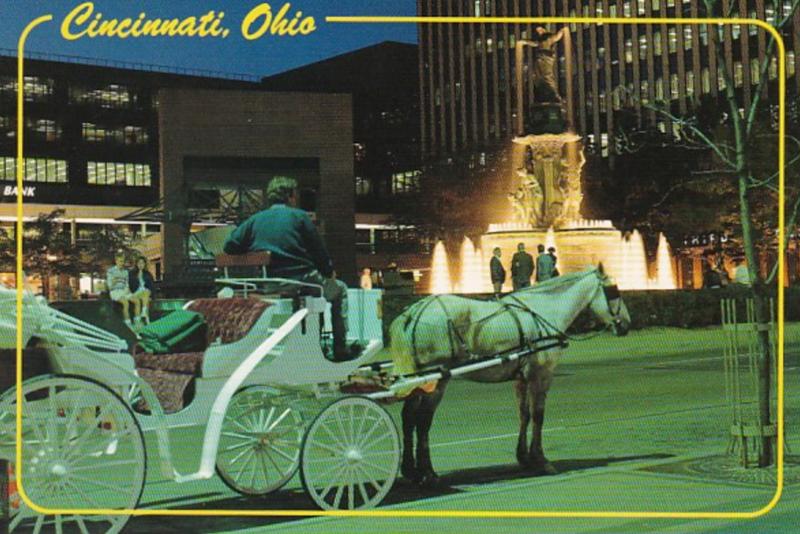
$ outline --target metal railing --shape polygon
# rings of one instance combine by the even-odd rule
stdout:
[[[258,75],[241,73],[235,73],[204,69],[161,65],[91,57],[76,56],[47,52],[26,51],[26,58],[38,60],[79,64],[91,66],[133,70],[149,72],[222,79],[259,83],[262,77]],[[17,53],[14,49],[0,48],[0,56],[17,58]]]

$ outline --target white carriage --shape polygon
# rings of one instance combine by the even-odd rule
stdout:
[[[253,290],[276,281],[262,278],[217,280],[247,292],[247,297],[194,300],[184,307],[204,314],[210,343],[203,353],[163,355],[129,354],[126,340],[53,309],[42,300],[26,293],[23,304],[23,344],[34,338],[47,352],[52,374],[29,379],[22,383],[22,465],[15,470],[27,496],[38,506],[51,510],[132,510],[138,506],[149,467],[157,465],[163,475],[179,483],[208,479],[217,473],[229,487],[245,495],[265,495],[282,487],[300,470],[302,484],[313,501],[323,509],[357,509],[379,505],[395,481],[400,460],[400,443],[394,420],[378,403],[360,396],[342,396],[340,385],[374,358],[383,347],[379,290],[349,290],[348,341],[359,341],[364,349],[351,361],[335,362],[325,358],[321,344],[321,323],[329,306],[321,296],[253,295]],[[127,521],[128,515],[39,514],[23,503],[11,521],[11,531],[58,532],[119,531]],[[0,459],[15,460],[17,393],[15,387],[0,396]],[[16,291],[4,290],[0,294],[0,344],[7,348],[15,347]],[[181,435],[192,427],[203,429],[202,450],[192,472],[179,472],[175,463],[182,451]],[[321,294],[319,286],[309,288],[311,293]]]

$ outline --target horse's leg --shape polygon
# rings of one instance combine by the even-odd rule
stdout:
[[[519,423],[519,434],[516,452],[516,456],[519,463],[523,466],[529,466],[527,438],[527,431],[531,416],[528,398],[528,383],[524,379],[520,379],[515,382],[514,387],[518,403]]]
[[[414,453],[414,432],[417,425],[417,416],[421,401],[421,396],[416,395],[405,400],[402,412],[403,450],[403,457],[401,467],[401,474],[406,478],[415,482],[419,482],[419,474],[416,468]]]
[[[433,468],[430,454],[429,433],[431,427],[435,412],[443,396],[446,388],[446,381],[440,381],[435,390],[430,394],[421,396],[420,406],[417,415],[416,425],[417,431],[416,468],[420,481],[423,486],[435,486],[438,482],[439,478]]]
[[[536,469],[540,474],[551,475],[558,474],[553,465],[548,461],[544,454],[542,444],[542,431],[543,427],[547,393],[552,379],[552,370],[545,368],[539,368],[535,376],[530,382],[529,394],[533,400],[532,404],[533,438],[529,453],[530,465]]]

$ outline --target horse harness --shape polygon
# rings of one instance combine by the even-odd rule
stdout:
[[[512,295],[507,295],[515,302],[511,303],[496,300],[501,308],[489,315],[471,324],[478,324],[489,321],[506,312],[510,315],[517,329],[519,340],[518,348],[527,347],[532,349],[535,344],[547,341],[557,342],[539,350],[545,350],[558,347],[562,348],[567,346],[565,334],[557,329],[536,312]],[[407,329],[413,319],[413,325],[411,333],[411,347],[414,357],[418,356],[416,338],[417,328],[424,312],[434,302],[438,303],[447,320],[447,334],[452,358],[456,353],[456,343],[463,352],[472,356],[479,358],[468,350],[464,337],[459,331],[442,300],[440,294],[421,302],[418,309],[412,307],[403,328]],[[523,311],[532,317],[534,324],[534,337],[527,339],[518,312]]]

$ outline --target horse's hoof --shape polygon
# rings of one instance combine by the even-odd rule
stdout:
[[[409,466],[404,464],[401,465],[401,475],[406,479],[416,484],[420,483],[422,477],[415,467],[413,465]]]
[[[531,462],[529,465],[534,472],[537,476],[551,476],[559,474],[557,470],[549,461],[545,461],[541,462]]]
[[[432,471],[421,476],[419,483],[420,487],[424,489],[433,489],[439,486],[440,482],[440,478],[436,473]]]

